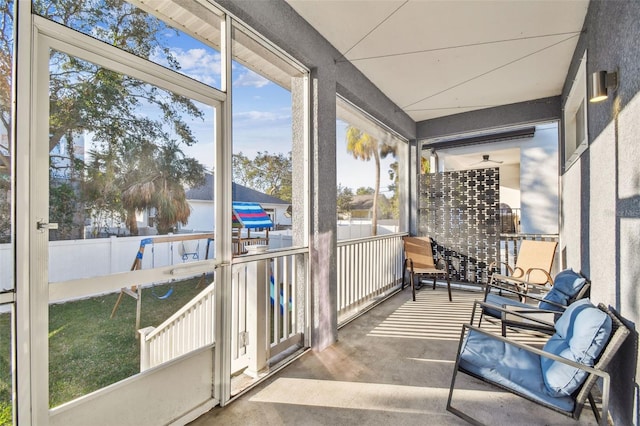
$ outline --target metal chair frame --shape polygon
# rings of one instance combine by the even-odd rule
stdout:
[[[446,278],[449,301],[452,301],[450,278],[448,264],[443,258],[434,261],[432,246],[430,237],[415,237],[403,236],[404,256],[402,283],[401,289],[405,288],[405,278],[407,269],[409,269],[413,301],[416,301],[416,296],[415,275],[433,275],[433,289],[435,289],[437,276],[443,276]],[[442,268],[437,267],[442,264]]]
[[[608,414],[611,383],[610,376],[606,370],[610,362],[630,332],[617,315],[603,304],[599,304],[598,308],[607,314],[612,320],[612,332],[609,340],[593,367],[580,364],[532,346],[524,344],[468,324],[464,324],[461,333],[446,409],[450,412],[472,424],[478,425],[482,424],[474,418],[452,406],[452,401],[456,377],[459,371],[502,389],[577,420],[580,415],[586,401],[588,400],[598,423],[602,426],[608,425]],[[487,335],[494,339],[530,352],[580,369],[589,373],[584,382],[574,395],[575,402],[573,411],[569,412],[533,399],[505,386],[467,371],[460,367],[460,356],[465,336],[470,330]],[[602,379],[602,416],[599,412],[591,391],[598,379]]]

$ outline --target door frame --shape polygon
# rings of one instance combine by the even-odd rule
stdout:
[[[183,75],[38,16],[30,16],[29,37],[20,43],[21,51],[28,47],[31,54],[28,59],[19,54],[18,61],[22,68],[32,70],[30,78],[19,79],[17,86],[17,99],[30,99],[29,111],[21,117],[28,117],[28,125],[18,122],[17,131],[23,150],[17,149],[17,189],[27,189],[16,201],[16,211],[29,212],[27,221],[21,221],[16,228],[17,235],[22,230],[26,236],[19,239],[16,249],[18,307],[16,311],[17,324],[21,324],[17,342],[17,380],[19,392],[16,404],[16,418],[19,423],[45,425],[50,424],[49,393],[48,330],[48,309],[51,292],[67,292],[66,287],[89,283],[91,292],[109,290],[122,287],[122,280],[113,285],[113,275],[50,285],[48,279],[48,232],[37,230],[37,222],[49,222],[49,136],[49,51],[54,49],[209,105],[215,109],[215,170],[229,171],[230,157],[223,147],[231,143],[225,139],[230,135],[223,129],[227,94]],[[227,234],[216,235],[216,259],[189,263],[191,273],[196,266],[215,271],[216,282],[221,283],[228,274],[220,271],[227,269],[231,259],[225,259],[226,253],[217,247],[230,246],[232,241],[223,241]],[[225,185],[232,186],[230,177],[215,178],[215,191],[219,194],[224,193]],[[143,272],[149,278],[166,276],[167,267]],[[119,273],[118,279],[135,280],[142,271]],[[140,373],[114,385],[121,387],[140,380],[130,380],[146,373]],[[213,364],[212,381],[221,375],[220,366]],[[224,216],[216,215],[216,229],[223,227]],[[224,346],[216,329],[217,353]],[[216,306],[216,323],[224,322],[218,317],[224,311]],[[231,211],[230,202],[228,206],[216,206],[217,211]],[[95,400],[106,387],[93,393],[90,399]],[[21,13],[20,23],[26,22],[25,13]],[[226,198],[219,198],[216,204],[225,202]],[[26,34],[23,26],[19,34]]]

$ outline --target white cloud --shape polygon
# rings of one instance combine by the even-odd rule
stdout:
[[[217,79],[221,73],[221,58],[219,53],[212,53],[203,48],[183,49],[175,47],[170,51],[182,68],[178,72],[211,86],[215,88]],[[162,65],[169,66],[163,55],[156,51],[152,56],[153,61]]]
[[[260,88],[266,86],[271,82],[265,78],[250,70],[248,70],[242,74],[233,82],[234,86],[251,87]]]
[[[290,126],[291,122],[291,113],[288,111],[284,112],[272,111],[246,111],[242,112],[237,112],[233,114],[233,120],[235,124],[241,126],[246,123],[250,123],[253,127],[260,125],[270,123],[282,123]]]

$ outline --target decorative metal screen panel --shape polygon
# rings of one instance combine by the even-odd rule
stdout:
[[[493,261],[498,259],[500,231],[499,182],[499,168],[489,168],[428,174],[422,175],[420,181],[419,220],[419,231],[421,236],[430,236],[434,242],[434,254],[445,258],[449,266],[452,280],[481,283],[486,282],[488,274],[488,265]]]

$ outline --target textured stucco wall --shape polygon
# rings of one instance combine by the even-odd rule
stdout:
[[[578,259],[583,270],[590,276],[592,283],[592,300],[610,305],[620,313],[634,332],[623,347],[612,370],[612,414],[616,424],[640,424],[638,394],[640,380],[637,343],[637,325],[640,320],[640,264],[637,259],[640,251],[640,48],[637,42],[640,38],[640,1],[591,1],[583,29],[568,76],[573,76],[583,53],[587,51],[587,76],[598,70],[619,70],[619,87],[605,102],[587,105],[589,148],[563,176],[563,224],[562,239],[568,259]],[[568,77],[562,97],[564,104],[572,81]]]
[[[547,234],[558,234],[558,192],[559,188],[558,179],[558,134],[556,125],[540,126],[532,140],[522,145],[520,159],[521,229],[522,233]]]

